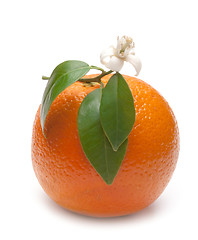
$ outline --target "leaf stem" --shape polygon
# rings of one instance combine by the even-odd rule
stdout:
[[[93,69],[100,70],[102,73],[96,77],[92,78],[82,78],[77,81],[79,81],[84,83],[88,83],[95,82],[101,83],[101,78],[113,72],[112,70],[106,72],[105,70],[99,67],[95,66],[91,65],[93,66],[90,66],[90,69]],[[43,76],[42,75],[42,80],[49,80],[50,78],[51,77]]]
[[[86,83],[96,82],[101,83],[101,78],[113,72],[112,70],[111,70],[107,72],[103,70],[103,72],[99,75],[97,77],[91,78],[82,78],[79,80],[78,81]]]
[[[42,76],[42,80],[49,80],[50,77]]]
[[[105,72],[105,70],[99,67],[92,65],[91,64],[90,69],[94,69],[102,71],[103,74]]]

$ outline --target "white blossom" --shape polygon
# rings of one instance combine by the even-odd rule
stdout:
[[[100,56],[100,59],[101,63],[111,70],[116,71],[120,71],[124,64],[124,61],[128,62],[132,64],[136,71],[136,76],[138,75],[141,69],[142,65],[140,60],[135,54],[135,53],[134,49],[135,45],[132,38],[125,36],[121,37],[123,38],[117,38],[117,44],[116,48],[113,46],[111,46],[103,51]]]

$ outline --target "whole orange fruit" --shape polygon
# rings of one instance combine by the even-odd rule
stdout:
[[[112,185],[107,185],[98,174],[87,159],[82,149],[78,134],[77,125],[77,116],[79,107],[85,96],[99,86],[97,85],[92,86],[77,82],[71,85],[60,94],[58,96],[52,104],[46,119],[45,126],[46,139],[44,136],[41,128],[40,119],[40,106],[34,120],[32,139],[32,161],[34,170],[40,184],[46,193],[57,203],[65,208],[82,214],[100,217],[105,217],[125,215],[135,212],[146,207],[159,197],[167,185],[171,177],[176,166],[179,152],[179,135],[177,123],[173,113],[170,107],[166,101],[156,90],[146,83],[136,78],[124,76],[133,94],[136,112],[136,119],[135,124],[128,138],[128,145],[126,154],[118,173]],[[106,84],[111,75],[103,77],[102,81]],[[90,78],[96,75],[89,75]]]

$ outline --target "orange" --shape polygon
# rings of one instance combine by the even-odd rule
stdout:
[[[79,107],[84,97],[90,92],[99,87],[98,85],[90,86],[85,86],[82,82],[77,82],[66,89],[58,96],[52,104],[46,119],[45,128],[47,139],[43,135],[40,122],[40,106],[37,112],[33,126],[32,143],[32,162],[34,170],[40,184],[46,193],[58,204],[65,208],[82,214],[100,217],[120,216],[133,213],[146,207],[159,197],[167,185],[171,177],[176,166],[179,152],[179,135],[177,123],[174,115],[170,107],[164,98],[153,88],[142,80],[128,76],[124,76],[133,94],[136,112],[136,119],[135,124],[128,138],[128,145],[126,154],[118,173],[112,185],[107,185],[98,174],[87,159],[82,149],[78,135],[77,124],[77,115]],[[105,84],[110,77],[110,74],[102,79]],[[89,75],[90,78],[96,75]]]

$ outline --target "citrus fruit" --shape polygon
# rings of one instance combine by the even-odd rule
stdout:
[[[163,191],[167,185],[175,169],[179,152],[179,135],[177,123],[173,112],[165,99],[153,88],[142,80],[132,77],[124,75],[133,95],[136,113],[136,118],[134,126],[128,138],[128,144],[127,151],[117,175],[111,185],[107,185],[92,166],[84,154],[79,138],[77,127],[77,116],[80,104],[86,95],[100,86],[97,84],[84,84],[81,82],[76,82],[60,93],[51,106],[45,122],[45,133],[47,138],[44,137],[41,126],[40,119],[40,106],[37,112],[33,126],[32,141],[32,163],[37,179],[44,190],[56,203],[65,208],[82,214],[99,217],[107,217],[125,215],[138,211],[146,207],[155,201]],[[111,75],[101,78],[105,86]],[[93,77],[96,75],[89,75],[88,77]]]

